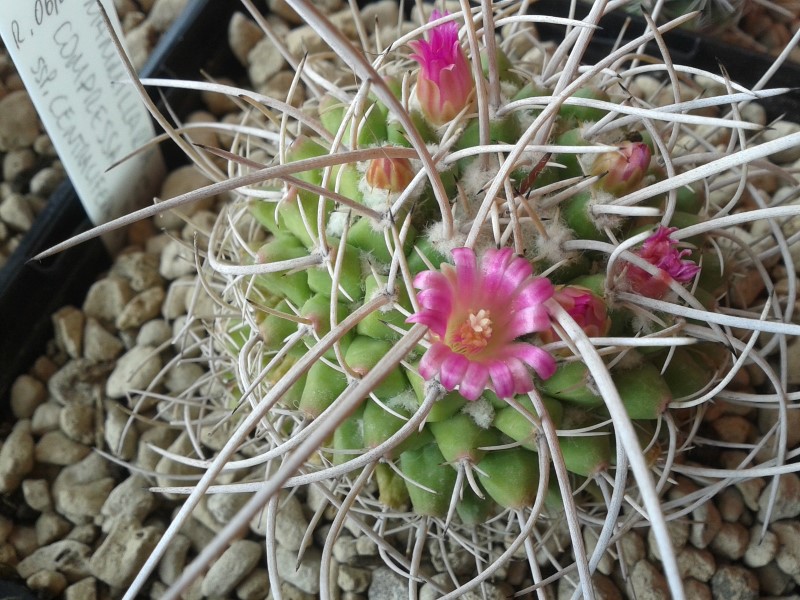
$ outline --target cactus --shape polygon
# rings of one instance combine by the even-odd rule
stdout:
[[[385,47],[385,54],[361,53],[307,2],[288,0],[358,77],[358,85],[311,97],[299,122],[283,130],[286,150],[258,183],[231,180],[231,189],[240,188],[241,206],[224,208],[217,229],[222,233],[234,218],[254,239],[217,234],[209,248],[225,303],[250,324],[249,339],[214,359],[236,377],[246,415],[185,503],[190,511],[228,460],[247,441],[271,459],[268,479],[218,540],[216,549],[285,485],[328,484],[333,505],[353,507],[352,497],[362,497],[372,519],[383,502],[385,519],[397,524],[442,522],[442,529],[481,546],[491,572],[502,566],[496,546],[511,543],[529,553],[525,519],[568,520],[577,578],[587,598],[591,596],[591,569],[579,528],[595,527],[598,514],[612,527],[622,519],[620,506],[603,514],[609,481],[630,485],[650,519],[674,598],[682,597],[680,578],[650,468],[671,469],[652,452],[692,445],[663,424],[695,419],[706,395],[751,348],[730,329],[787,337],[799,334],[797,325],[762,318],[762,308],[725,312],[726,281],[754,268],[752,257],[725,234],[732,225],[800,213],[777,205],[739,214],[702,196],[718,182],[748,180],[740,167],[800,142],[798,133],[773,142],[716,149],[704,139],[711,127],[744,137],[761,128],[722,108],[716,118],[695,116],[694,108],[735,106],[743,95],[726,89],[723,77],[704,73],[720,84],[713,98],[654,107],[628,96],[640,72],[652,71],[691,91],[672,65],[638,66],[630,54],[655,35],[650,31],[612,54],[613,60],[579,70],[565,55],[581,56],[589,39],[578,21],[542,68],[525,36],[536,35],[522,15],[509,16],[499,44],[493,32],[497,6],[482,15],[435,11],[419,30]],[[246,197],[276,179],[285,178],[282,191],[255,203]],[[477,576],[457,581],[457,594],[480,584]],[[273,301],[269,309],[250,299],[252,287]],[[242,349],[264,353],[260,360],[240,361]],[[200,570],[216,550],[212,547],[193,564]],[[190,568],[173,589],[181,590],[195,571]],[[770,369],[760,357],[750,362],[766,372]],[[252,437],[260,422],[269,435]],[[243,153],[248,145],[239,142],[229,152]],[[501,530],[517,531],[510,543]]]

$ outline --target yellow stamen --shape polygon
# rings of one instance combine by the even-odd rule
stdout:
[[[490,318],[490,314],[488,310],[481,309],[476,313],[470,313],[468,317],[456,331],[453,336],[453,341],[452,348],[455,352],[466,354],[480,351],[486,347],[492,335],[492,322]]]

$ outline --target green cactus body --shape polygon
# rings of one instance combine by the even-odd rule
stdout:
[[[539,481],[538,456],[529,450],[518,448],[499,450],[487,452],[477,467],[480,482],[490,497],[499,505],[505,508],[521,509],[532,505],[535,499]]]
[[[409,492],[405,480],[387,464],[383,463],[379,463],[376,467],[375,476],[377,483],[379,494],[378,498],[381,503],[391,509],[400,511],[407,510],[410,501]]]
[[[525,449],[538,451],[537,440],[539,429],[527,417],[519,412],[515,407],[508,406],[497,411],[492,425],[513,440],[519,442]],[[563,417],[563,408],[560,402],[552,398],[544,397],[542,399],[552,420],[555,427],[559,428]],[[541,423],[531,401],[526,397],[520,396],[515,399],[534,417],[536,423]]]
[[[362,403],[351,416],[346,419],[334,430],[332,446],[334,450],[339,451],[332,453],[332,461],[334,465],[340,465],[349,461],[363,453],[364,446],[363,431],[363,424],[364,404]]]
[[[464,461],[474,464],[480,461],[485,454],[483,447],[494,445],[499,441],[496,431],[492,429],[486,429],[479,427],[469,415],[462,413],[458,413],[445,420],[430,423],[429,427],[443,455],[448,462],[453,463]]]
[[[386,441],[400,429],[406,422],[407,418],[411,416],[411,411],[402,407],[392,406],[392,410],[404,416],[402,419],[388,412],[376,402],[370,399],[365,402],[363,421],[363,436],[365,447],[374,448]],[[413,450],[431,442],[433,439],[429,430],[426,428],[421,431],[415,431],[402,442],[385,454],[386,458],[395,458],[407,450]]]
[[[341,267],[339,279],[339,284],[342,291],[339,292],[339,300],[360,301],[363,297],[361,266],[358,248],[350,246],[345,246],[344,255],[341,260]],[[330,299],[332,292],[333,281],[326,265],[306,269],[308,285],[311,290]],[[333,261],[338,253],[338,246],[333,251]]]
[[[411,480],[406,484],[413,509],[417,515],[440,517],[444,517],[447,513],[456,482],[456,472],[445,460],[437,444],[431,443],[419,448],[403,452],[400,457],[400,468],[404,475]],[[429,489],[424,489],[412,482],[415,482]]]
[[[299,402],[299,409],[311,418],[316,418],[330,406],[347,387],[347,379],[344,374],[322,361],[317,361],[309,368],[306,381]]]
[[[254,278],[254,284],[270,293],[285,297],[298,307],[311,297],[311,291],[308,285],[308,278],[305,271],[285,272],[269,273],[258,275]],[[260,248],[257,253],[259,263],[270,263],[278,261],[288,260],[307,256],[307,251],[294,236],[285,234],[276,236]]]
[[[427,417],[426,421],[430,423],[441,421],[447,419],[462,409],[467,401],[461,395],[456,392],[449,392],[435,402]],[[425,382],[421,376],[414,370],[406,368],[405,372],[420,405],[423,403],[425,396]]]
[[[378,311],[371,313],[358,324],[356,329],[358,334],[381,340],[393,341],[399,338],[399,333],[388,325],[403,328],[405,324],[405,316],[395,308],[387,311]],[[384,287],[384,282],[379,282],[375,275],[370,274],[365,280],[365,298],[371,298]],[[397,287],[400,296],[398,300],[399,304],[410,311],[411,307],[407,294],[402,287]]]

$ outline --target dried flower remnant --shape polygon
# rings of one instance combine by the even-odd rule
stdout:
[[[450,122],[469,102],[474,86],[469,64],[458,40],[458,25],[452,21],[432,28],[429,40],[417,40],[409,43],[414,53],[410,57],[419,63],[421,68],[416,82],[416,94],[423,113],[430,122],[437,126]],[[442,18],[447,14],[434,10],[431,16],[432,21]]]
[[[505,398],[530,391],[534,387],[528,366],[545,380],[555,372],[556,362],[549,353],[530,343],[516,340],[522,336],[551,328],[550,318],[544,304],[553,294],[553,286],[547,278],[533,276],[530,262],[513,255],[512,249],[489,250],[483,256],[479,268],[474,250],[467,248],[458,248],[452,251],[455,266],[444,264],[441,271],[425,271],[417,275],[414,281],[421,310],[410,317],[407,322],[424,324],[430,328],[432,344],[422,359],[419,367],[420,375],[427,380],[438,374],[442,384],[448,391],[459,387],[459,393],[468,400],[476,400],[485,389],[490,378],[496,395]]]
[[[659,226],[656,232],[645,241],[640,249],[634,252],[640,257],[660,269],[659,274],[655,276],[636,266],[631,264],[627,266],[626,276],[628,284],[631,290],[642,295],[656,299],[662,298],[668,291],[670,282],[674,280],[683,284],[690,282],[700,271],[700,267],[691,260],[682,258],[692,253],[689,249],[677,250],[678,242],[670,237],[678,229]]]

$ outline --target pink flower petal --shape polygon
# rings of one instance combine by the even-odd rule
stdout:
[[[424,271],[419,273],[414,277],[413,284],[416,289],[421,289],[431,287],[449,287],[450,283],[443,273],[436,271]]]
[[[434,310],[449,312],[452,308],[452,292],[450,288],[430,287],[424,289],[417,293],[417,299],[421,306]]]
[[[453,390],[456,386],[460,384],[468,368],[471,363],[464,355],[452,352],[443,360],[440,372],[440,380],[443,386],[449,391]]]
[[[508,398],[513,396],[516,388],[514,378],[510,369],[504,362],[498,360],[494,360],[489,362],[488,368],[495,392],[499,398]]]
[[[518,309],[527,306],[542,304],[552,296],[554,291],[552,283],[547,279],[543,277],[537,277],[527,281],[514,298],[513,303],[513,308]]]
[[[428,326],[438,337],[445,337],[447,326],[447,313],[436,313],[429,311],[415,314],[406,319],[406,323],[414,324],[414,323]]]
[[[470,362],[467,370],[463,378],[458,392],[465,398],[472,401],[476,400],[486,388],[489,377],[488,367],[481,363],[475,362]]]
[[[437,342],[430,347],[423,356],[418,367],[419,373],[425,380],[429,380],[440,371],[441,366],[444,359],[452,353],[446,345]]]
[[[497,294],[502,285],[506,269],[513,257],[513,251],[509,248],[491,249],[487,250],[481,263],[481,269],[483,273],[483,283],[482,290],[486,297],[491,298]]]
[[[473,290],[477,288],[479,283],[479,275],[476,257],[474,251],[468,248],[457,248],[452,251],[454,261],[456,269],[456,279],[459,291],[466,290]]]
[[[545,307],[541,305],[534,305],[522,309],[514,313],[510,321],[506,327],[505,333],[506,339],[510,340],[525,335],[539,331],[544,331],[550,328],[551,323],[549,314]]]
[[[514,380],[514,394],[524,394],[534,389],[534,385],[529,372],[525,365],[520,360],[512,356],[510,356],[505,359],[505,363],[508,367]]]
[[[527,364],[543,379],[547,379],[555,373],[556,369],[556,361],[550,354],[540,348],[527,343],[517,343],[510,346],[507,350],[510,356],[514,356]]]

